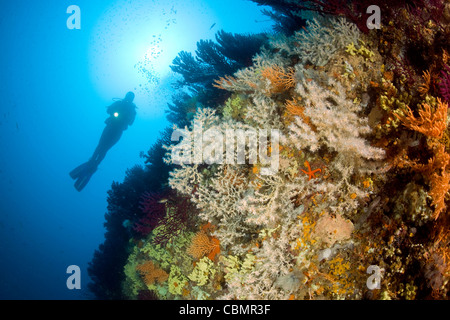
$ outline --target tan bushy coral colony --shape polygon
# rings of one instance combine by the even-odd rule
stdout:
[[[264,49],[254,57],[252,66],[215,81],[215,86],[234,93],[240,103],[227,103],[227,117],[208,107],[198,110],[187,130],[194,132],[194,123],[202,125],[203,130],[214,127],[225,136],[226,130],[275,129],[280,132],[280,144],[268,145],[269,152],[279,151],[279,167],[273,174],[261,174],[262,163],[228,164],[181,164],[170,173],[169,186],[192,201],[198,210],[198,229],[183,230],[166,248],[152,242],[152,234],[141,248],[135,248],[126,267],[128,293],[132,299],[139,288],[153,290],[159,298],[206,299],[362,299],[369,293],[375,298],[390,298],[413,297],[417,286],[412,278],[401,277],[411,260],[432,269],[423,278],[432,279],[434,293],[446,292],[449,268],[448,233],[437,232],[439,239],[430,248],[414,240],[418,229],[424,223],[429,225],[439,217],[447,216],[446,198],[449,187],[447,102],[429,95],[430,75],[424,75],[424,82],[417,88],[417,96],[422,97],[417,113],[401,101],[407,101],[393,84],[393,79],[378,48],[376,33],[363,34],[352,22],[340,17],[327,20],[310,19],[306,28],[289,37],[274,37],[269,48]],[[408,174],[412,171],[425,176],[406,185],[398,194],[388,194],[393,175]],[[380,290],[371,291],[367,286],[368,268],[372,264],[383,270]],[[408,158],[408,151],[419,143],[428,145],[428,152],[420,159]],[[409,142],[386,142],[390,134],[409,136]],[[416,201],[414,217],[406,208],[408,201]],[[167,147],[166,161],[170,163],[174,146]],[[390,216],[384,213],[387,207],[396,208]],[[408,253],[398,253],[400,243]]]

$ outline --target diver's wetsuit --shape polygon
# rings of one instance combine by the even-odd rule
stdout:
[[[136,115],[135,106],[133,103],[124,100],[120,100],[109,106],[107,111],[110,117],[105,120],[106,126],[102,134],[98,144],[91,158],[97,165],[101,162],[110,148],[120,140],[122,134],[128,127],[128,126],[133,124]]]
[[[133,102],[134,94],[128,92],[125,99],[117,101],[108,107],[107,113],[111,116],[105,120],[106,125],[101,136],[98,144],[92,156],[89,161],[79,166],[70,172],[71,177],[76,180],[74,185],[77,190],[80,191],[85,187],[101,162],[104,158],[108,150],[119,141],[124,130],[128,129],[128,126],[133,124],[136,114],[136,107]]]

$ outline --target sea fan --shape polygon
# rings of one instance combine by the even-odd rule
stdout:
[[[152,193],[146,192],[142,195],[142,199],[140,203],[140,208],[144,214],[144,215],[133,227],[134,230],[143,236],[148,235],[158,224],[159,220],[165,216],[165,205],[162,200],[163,199],[163,195],[159,193]]]
[[[439,85],[440,93],[442,97],[446,102],[450,102],[450,68],[448,65],[444,65],[445,69],[441,71],[441,75]]]
[[[165,246],[180,234],[184,230],[193,228],[196,215],[197,217],[197,212],[193,204],[188,197],[181,196],[170,193],[167,199],[167,208],[165,216],[158,221],[158,231],[156,236],[154,237],[153,242],[160,245]]]

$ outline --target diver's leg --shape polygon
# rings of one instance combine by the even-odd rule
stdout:
[[[94,161],[97,165],[102,161],[106,154],[107,150],[103,149],[105,148],[105,143],[108,139],[109,134],[110,136],[111,127],[107,125],[104,129],[101,136],[97,146],[90,160],[90,161]]]
[[[94,166],[96,168],[106,155],[106,151],[104,147],[109,138],[108,138],[111,134],[111,126],[106,126],[102,134],[99,142],[94,152],[89,161],[82,164],[74,169],[69,173],[72,179],[76,179],[86,174],[86,170],[87,171],[91,170]]]
[[[91,158],[98,166],[104,158],[111,147],[117,143],[120,139],[123,131],[116,127],[110,126],[109,125],[105,127],[98,144]]]
[[[90,160],[71,171],[70,174],[73,179],[77,179],[74,185],[77,190],[80,191],[86,186],[90,179],[97,169],[98,165],[99,165],[106,155],[107,151],[115,144],[119,141],[123,131],[116,127],[107,126],[104,130],[101,137],[99,142]]]

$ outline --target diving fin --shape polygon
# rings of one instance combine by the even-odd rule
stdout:
[[[92,176],[97,170],[97,166],[88,166],[78,175],[77,180],[76,180],[74,185],[78,192],[79,191],[80,191],[84,189],[84,188],[88,183]]]
[[[72,179],[76,179],[80,177],[80,175],[83,175],[85,171],[89,170],[92,167],[96,165],[90,160],[90,161],[84,163],[80,165],[71,171],[69,174],[70,175]]]

